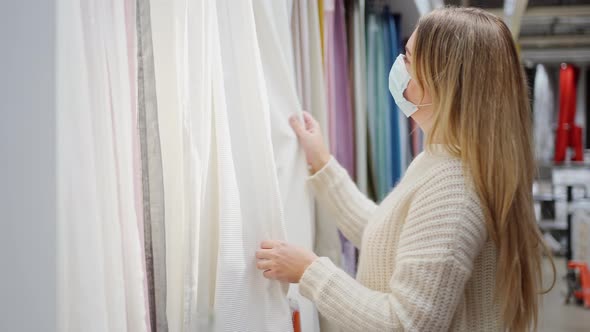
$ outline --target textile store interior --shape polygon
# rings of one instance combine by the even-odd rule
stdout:
[[[389,194],[424,148],[425,138],[417,124],[402,113],[389,90],[389,72],[422,15],[445,5],[482,8],[504,19],[515,38],[529,84],[537,168],[533,191],[536,220],[557,267],[556,286],[540,298],[539,331],[588,331],[590,327],[590,298],[584,298],[583,289],[590,291],[590,275],[584,274],[584,264],[590,265],[590,81],[590,0],[468,0],[444,2],[440,0],[118,0],[40,0],[0,5],[0,30],[7,52],[1,53],[3,95],[0,108],[7,113],[0,126],[3,138],[2,210],[7,212],[9,226],[0,239],[3,265],[3,298],[0,313],[0,331],[340,331],[336,325],[320,315],[316,306],[300,293],[299,286],[265,279],[254,263],[259,242],[270,239],[288,241],[328,258],[353,278],[359,269],[359,251],[333,223],[330,210],[320,204],[306,185],[309,172],[305,156],[288,121],[292,115],[302,118],[303,109],[317,119],[333,157],[341,164],[363,194],[379,203]],[[547,258],[543,264],[544,283],[550,283],[553,274]]]

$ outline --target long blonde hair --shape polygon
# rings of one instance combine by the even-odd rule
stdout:
[[[418,23],[414,53],[413,70],[416,74],[417,83],[429,91],[434,105],[433,126],[428,138],[429,143],[434,138],[443,140],[451,153],[460,158],[471,176],[482,205],[489,236],[495,244],[498,252],[496,293],[505,328],[514,331],[536,329],[537,324],[538,298],[542,285],[542,250],[547,250],[537,226],[533,209],[532,186],[536,168],[532,145],[531,114],[526,78],[510,31],[501,19],[480,9],[448,7],[436,10],[425,16]]]

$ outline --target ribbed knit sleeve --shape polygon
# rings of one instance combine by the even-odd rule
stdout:
[[[349,331],[448,331],[457,307],[464,293],[466,283],[471,275],[475,260],[486,240],[486,230],[479,202],[468,188],[459,169],[437,170],[440,174],[416,191],[400,234],[400,238],[395,257],[395,269],[389,282],[390,292],[378,292],[365,287],[339,269],[326,258],[320,258],[308,267],[300,282],[300,290],[303,295],[315,302],[321,314]]]
[[[357,187],[350,177],[345,169],[332,157],[326,165],[308,179],[308,183],[318,199],[320,203],[328,207],[333,216],[338,227],[342,232],[356,247],[360,246],[363,231],[370,217],[376,209],[376,204],[365,196]]]

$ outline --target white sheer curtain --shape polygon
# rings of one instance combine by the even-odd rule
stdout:
[[[167,308],[170,331],[210,330],[227,331],[289,331],[293,328],[284,286],[275,281],[266,280],[255,267],[255,251],[263,239],[285,239],[284,217],[279,178],[273,148],[268,89],[265,79],[251,1],[231,1],[177,0],[173,2],[151,0],[152,28],[164,175],[166,203],[167,267],[168,279]]]
[[[293,55],[289,27],[290,7],[288,3],[268,1],[149,0],[164,187],[166,242],[166,309],[169,331],[292,331],[292,324],[286,284],[265,279],[255,265],[255,252],[264,239],[286,239],[311,249],[314,237],[312,201],[305,184],[307,172],[304,156],[288,123],[289,115],[302,115],[296,93]],[[138,151],[135,68],[134,16],[128,2],[59,0],[58,25],[58,169],[60,300],[60,331],[149,331],[145,284],[146,275],[142,247]],[[300,296],[295,286],[290,295],[298,299],[305,331],[317,330],[317,314],[311,303]]]
[[[176,31],[184,24],[185,16],[176,12],[177,2],[165,0],[150,0],[150,7],[155,78],[161,147],[164,188],[166,247],[166,306],[169,331],[182,331],[184,295],[183,289],[185,282],[183,267],[187,251],[188,235],[195,239],[199,234],[186,232],[187,224],[187,214],[185,210],[185,186],[183,136],[180,102],[180,96],[178,91],[177,46],[180,40]]]
[[[60,0],[58,4],[57,56],[58,162],[58,265],[59,331],[147,331],[144,287],[145,275],[142,259],[134,183],[133,138],[133,87],[129,59],[125,17],[125,4],[112,2]]]

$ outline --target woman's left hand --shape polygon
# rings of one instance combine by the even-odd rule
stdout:
[[[312,264],[318,257],[312,252],[304,248],[280,241],[271,240],[261,242],[261,249],[256,252],[257,264],[257,268],[264,271],[263,273],[264,277],[290,283],[298,283],[308,266]]]

